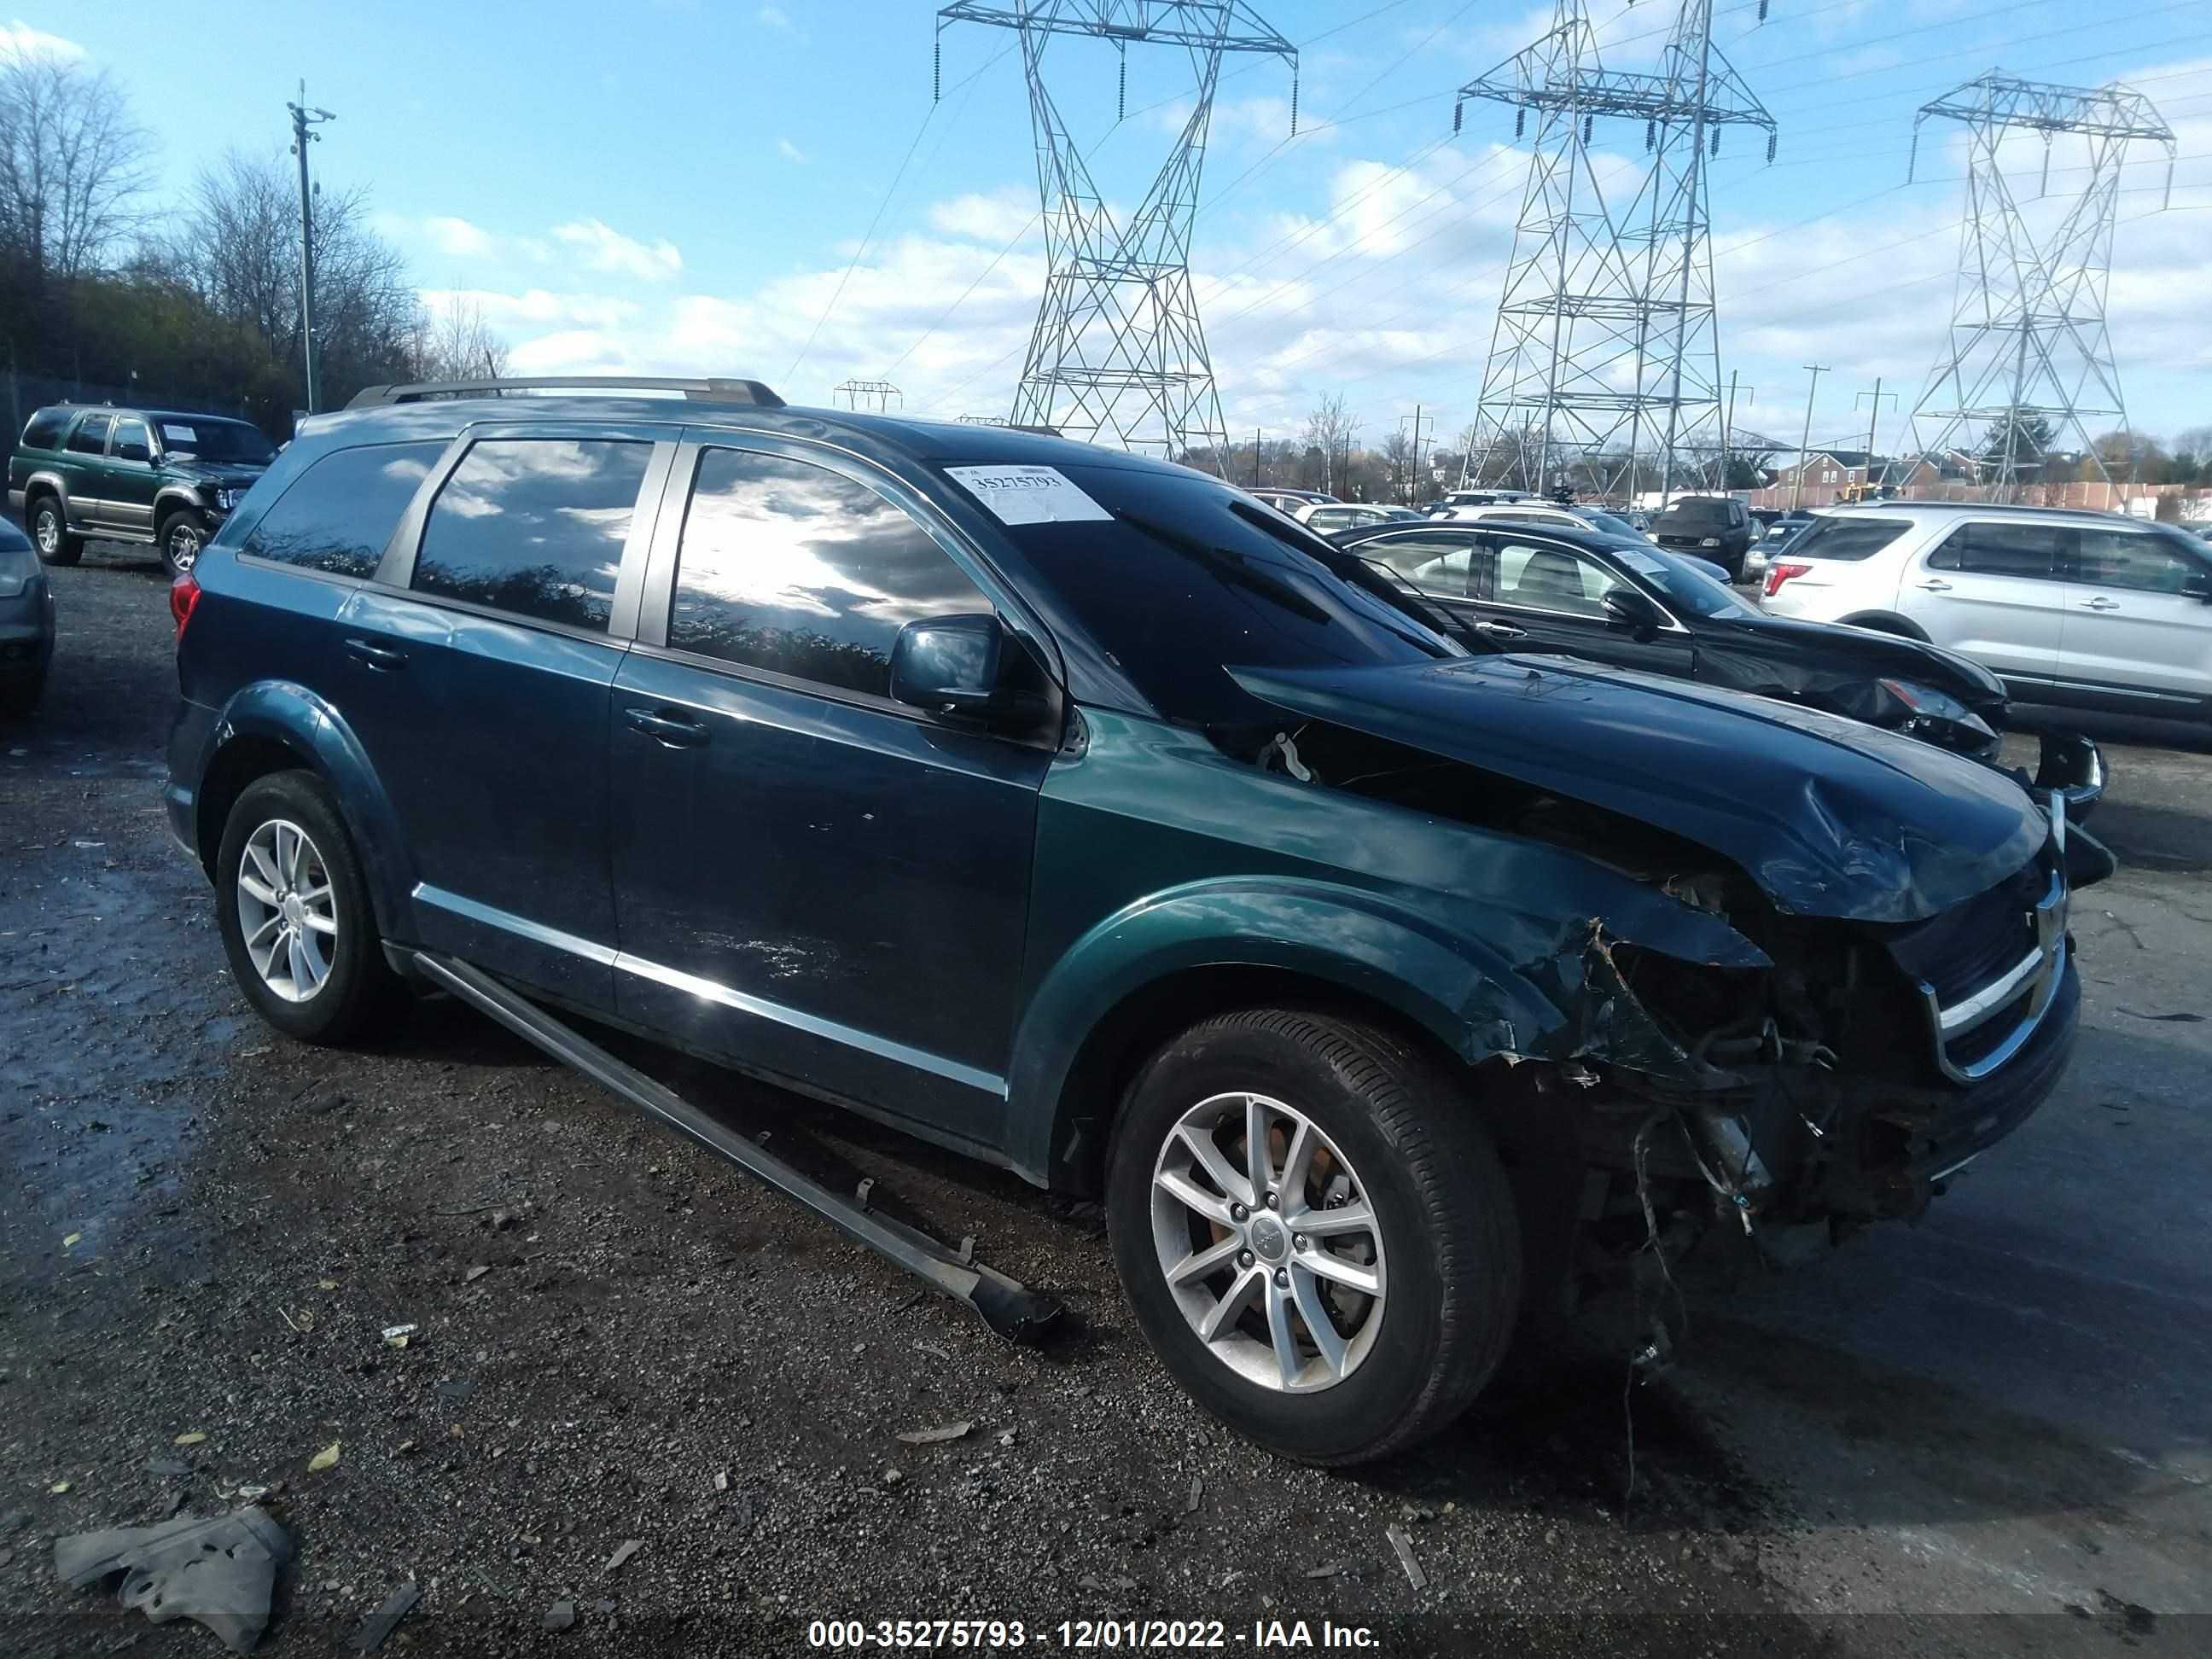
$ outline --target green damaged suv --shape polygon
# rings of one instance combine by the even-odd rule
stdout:
[[[22,520],[43,562],[74,565],[88,538],[155,544],[172,575],[191,569],[206,542],[273,459],[276,450],[259,429],[245,421],[198,414],[64,404],[38,410],[31,417],[9,463],[9,507]]]

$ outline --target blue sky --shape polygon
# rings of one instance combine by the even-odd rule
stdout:
[[[0,9],[0,33],[111,69],[155,135],[169,194],[228,148],[278,153],[296,81],[337,116],[313,158],[328,185],[363,185],[431,298],[463,292],[512,344],[518,370],[752,374],[797,402],[823,402],[846,377],[892,379],[911,408],[945,415],[1005,412],[1044,272],[1026,98],[1010,33],[964,25],[944,36],[944,101],[931,104],[931,0],[328,5],[24,5]],[[1903,184],[1914,108],[1987,70],[2089,84],[2119,76],[2154,99],[2180,137],[2173,208],[2159,213],[2164,162],[2136,164],[2124,181],[2110,311],[2120,370],[2137,427],[2158,434],[2212,422],[2212,9],[2202,0],[2123,0],[2101,9],[2045,0],[1776,0],[1763,27],[1752,3],[1720,0],[1716,37],[1783,125],[1773,167],[1752,141],[1723,150],[1713,177],[1723,358],[1756,392],[1738,419],[1792,436],[1804,416],[1805,362],[1830,364],[1813,420],[1815,441],[1865,429],[1855,398],[1879,375],[1910,404],[1943,340],[1964,189],[1959,151],[1931,138],[1913,186]],[[1291,436],[1318,396],[1342,390],[1376,440],[1419,401],[1451,431],[1471,418],[1526,166],[1508,110],[1472,104],[1463,134],[1449,137],[1453,88],[1548,27],[1550,6],[1434,0],[1261,0],[1259,9],[1303,50],[1300,137],[1287,144],[1290,76],[1272,59],[1233,64],[1219,97],[1193,260],[1229,424]],[[1055,45],[1055,89],[1111,200],[1133,203],[1168,143],[1189,83],[1187,59],[1163,47],[1129,55],[1129,119],[1115,121],[1115,52],[1101,42]],[[1608,67],[1648,62],[1673,14],[1663,0],[1592,0]]]

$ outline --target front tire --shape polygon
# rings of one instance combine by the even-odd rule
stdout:
[[[157,543],[164,566],[172,578],[186,574],[194,568],[209,535],[204,517],[194,508],[180,508],[164,518],[157,532]]]
[[[43,495],[32,508],[29,516],[28,532],[41,562],[52,566],[75,566],[82,560],[83,539],[69,530],[65,514],[58,498]]]
[[[290,1036],[317,1044],[340,1045],[364,1034],[388,1009],[397,984],[385,960],[358,860],[327,789],[311,772],[289,771],[262,777],[241,792],[228,818],[216,867],[218,921],[234,977],[262,1019]]]
[[[1249,1010],[1194,1025],[1154,1056],[1133,1083],[1115,1130],[1107,1178],[1107,1214],[1120,1274],[1146,1336],[1188,1393],[1236,1431],[1281,1455],[1331,1467],[1374,1460],[1409,1446],[1447,1425],[1473,1401],[1506,1352],[1521,1305],[1520,1228],[1511,1187],[1473,1103],[1445,1069],[1395,1034],[1367,1024],[1291,1010]]]

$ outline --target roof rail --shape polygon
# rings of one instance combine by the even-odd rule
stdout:
[[[500,397],[510,392],[544,390],[586,390],[613,394],[628,392],[679,392],[688,400],[746,404],[768,408],[785,408],[785,401],[763,383],[754,380],[714,378],[647,378],[629,376],[561,376],[459,380],[369,386],[355,395],[345,406],[349,409],[452,398]]]

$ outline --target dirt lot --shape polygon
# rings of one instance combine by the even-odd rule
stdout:
[[[1120,1301],[1097,1214],[808,1103],[632,1048],[631,1058],[823,1173],[877,1176],[917,1218],[1071,1304],[1078,1327],[1041,1354],[1011,1348],[875,1258],[454,1005],[426,1002],[386,1048],[342,1055],[294,1045],[253,1021],[227,978],[204,882],[167,839],[155,795],[173,685],[164,587],[151,561],[100,547],[56,575],[63,633],[47,702],[30,724],[0,732],[0,1650],[30,1655],[217,1652],[197,1625],[153,1626],[53,1577],[53,1536],[221,1509],[257,1484],[296,1543],[263,1652],[333,1651],[399,1583],[422,1595],[382,1651],[804,1652],[816,1618],[1024,1620],[1033,1647],[1061,1648],[1060,1620],[1138,1614],[1222,1621],[1230,1650],[1255,1651],[1271,1620],[1365,1626],[1383,1654],[2205,1651],[2212,1610],[2212,1254],[2205,1250],[2207,856],[2204,742],[2185,732],[2106,734],[2117,787],[2102,820],[2130,868],[2076,911],[2091,989],[2082,1054],[2060,1097],[1915,1230],[1894,1229],[1803,1271],[1694,1306],[1690,1350],[1675,1370],[1628,1392],[1620,1356],[1591,1348],[1504,1392],[1419,1456],[1347,1478],[1277,1464],[1213,1429],[1152,1364]],[[1416,1589],[1384,1534],[1402,1523],[1427,1583]],[[959,1423],[964,1436],[915,1447],[901,1432]]]

